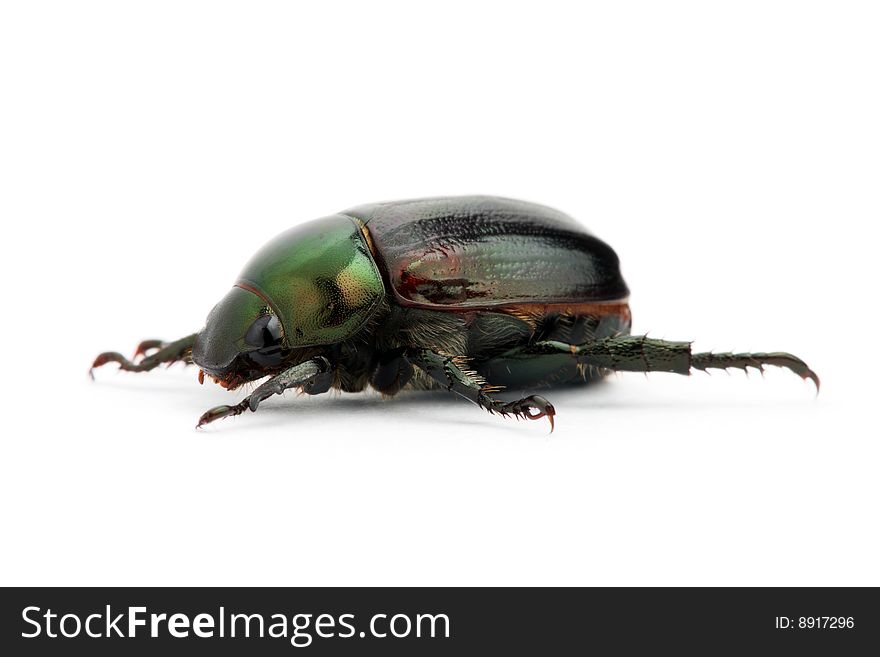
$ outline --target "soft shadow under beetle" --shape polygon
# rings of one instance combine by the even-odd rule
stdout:
[[[612,371],[689,373],[694,370],[782,366],[819,385],[819,379],[802,360],[788,353],[691,353],[690,342],[674,342],[630,335],[628,293],[615,252],[565,214],[540,205],[503,198],[478,196],[423,199],[365,205],[298,226],[269,241],[246,265],[233,288],[210,312],[203,330],[171,343],[150,340],[140,343],[133,362],[113,351],[100,354],[92,368],[114,361],[127,371],[148,371],[162,363],[193,362],[200,368],[200,382],[206,374],[228,389],[270,376],[239,404],[214,408],[201,415],[198,426],[257,407],[265,398],[294,387],[315,395],[333,388],[356,393],[370,386],[387,396],[405,388],[442,388],[458,394],[494,413],[534,419],[548,417],[552,428],[555,409],[544,397],[533,395],[507,402],[498,397],[502,389],[536,389],[587,382]]]

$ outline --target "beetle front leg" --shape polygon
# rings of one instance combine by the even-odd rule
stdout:
[[[318,357],[302,363],[281,372],[256,388],[253,392],[236,405],[223,405],[210,409],[201,416],[195,428],[198,428],[222,418],[241,414],[247,410],[255,412],[261,402],[272,395],[281,394],[286,390],[292,388],[301,388],[308,394],[319,394],[327,391],[331,386],[333,379],[334,373],[328,360],[323,357]]]
[[[533,420],[547,417],[553,432],[555,411],[552,404],[542,396],[533,395],[509,403],[493,398],[492,394],[501,389],[488,383],[481,376],[466,367],[466,359],[443,355],[427,349],[414,348],[406,351],[407,359],[448,390],[468,399],[492,413],[498,413],[504,416],[510,415]]]
[[[104,352],[97,356],[89,370],[89,376],[94,379],[93,370],[106,364],[112,362],[118,363],[121,370],[136,372],[150,371],[162,363],[172,364],[179,361],[191,362],[190,355],[197,334],[193,334],[167,344],[158,340],[145,340],[138,345],[134,357],[145,356],[140,360],[131,361],[118,352]]]
[[[818,393],[820,385],[819,377],[798,357],[785,352],[725,353],[713,353],[709,352],[691,353],[691,342],[677,342],[628,335],[616,336],[579,345],[574,345],[553,341],[541,341],[527,347],[522,353],[531,355],[565,353],[571,354],[584,364],[616,371],[650,372],[659,371],[688,375],[694,370],[721,369],[737,368],[745,371],[750,367],[763,372],[764,365],[776,366],[788,369],[804,379],[810,379],[815,385]]]

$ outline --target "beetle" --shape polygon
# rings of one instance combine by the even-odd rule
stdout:
[[[449,390],[494,413],[531,419],[548,418],[552,432],[556,411],[548,400],[537,394],[506,401],[500,391],[507,389],[535,390],[593,381],[612,371],[690,373],[695,370],[781,366],[814,383],[818,392],[820,378],[800,359],[789,353],[692,353],[690,342],[665,341],[632,334],[628,292],[615,251],[564,213],[533,203],[487,195],[420,199],[363,205],[291,228],[266,244],[246,265],[227,295],[210,311],[203,330],[170,343],[147,339],[138,346],[133,361],[116,352],[100,353],[89,372],[112,361],[127,371],[142,372],[179,361],[197,364],[201,383],[207,375],[229,390],[269,376],[238,404],[214,407],[201,416],[196,427],[256,409],[264,399],[292,388],[316,395],[333,388],[357,393],[370,386],[388,397],[405,388]]]

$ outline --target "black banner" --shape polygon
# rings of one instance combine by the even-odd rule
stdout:
[[[782,654],[863,654],[880,646],[880,602],[876,589],[810,588],[687,588],[661,589],[439,588],[9,588],[2,590],[2,648],[5,655],[66,654],[75,649],[89,655],[150,654],[174,655],[209,654],[369,654],[398,655],[471,654],[479,649],[522,654],[557,654],[596,650],[618,653],[671,650],[676,654],[713,654],[723,649]]]

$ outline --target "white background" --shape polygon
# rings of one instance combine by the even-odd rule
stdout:
[[[2,215],[3,345],[0,581],[4,584],[222,585],[463,584],[878,585],[877,240],[880,121],[878,14],[873,3],[821,2],[526,3],[449,1],[442,3],[7,2],[0,13],[0,211]],[[104,368],[90,384],[85,371],[99,350],[131,350],[141,338],[176,338],[198,329],[252,252],[291,225],[373,200],[467,193],[499,194],[546,203],[576,216],[618,250],[631,291],[635,331],[672,339],[696,339],[696,349],[788,350],[804,357],[823,378],[821,395],[792,374],[619,375],[597,389],[548,393],[559,413],[555,434],[544,423],[505,421],[446,396],[416,395],[384,401],[372,394],[274,398],[253,414],[194,431],[200,413],[242,395],[196,384],[194,368],[131,375]]]

